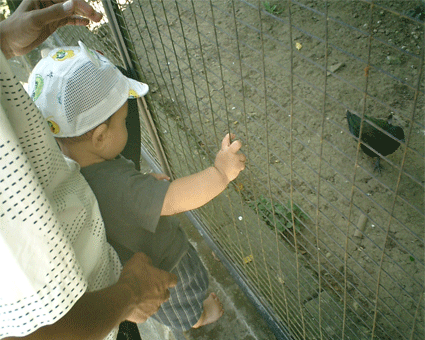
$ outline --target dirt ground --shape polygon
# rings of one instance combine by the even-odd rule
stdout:
[[[423,313],[424,267],[424,78],[418,86],[424,47],[424,24],[406,17],[421,3],[417,1],[377,1],[373,7],[367,2],[350,0],[328,1],[328,21],[323,1],[298,1],[289,8],[286,2],[270,1],[270,6],[276,5],[273,14],[264,10],[260,13],[255,1],[229,1],[140,2],[131,5],[123,11],[146,80],[151,86],[151,105],[175,172],[179,176],[210,165],[222,137],[229,130],[244,142],[243,150],[248,157],[248,166],[227,195],[233,201],[218,213],[215,205],[204,212],[214,225],[211,231],[225,247],[242,249],[235,259],[245,269],[244,255],[254,254],[254,262],[267,253],[265,281],[271,288],[264,288],[255,270],[258,289],[266,295],[283,290],[283,297],[271,302],[276,312],[299,338],[340,338],[342,329],[328,329],[354,323],[353,338],[368,338],[371,334],[381,339],[419,339],[424,337]],[[372,117],[385,118],[393,112],[395,124],[404,128],[406,143],[382,162],[384,169],[381,175],[374,172],[372,159],[357,149],[357,143],[349,134],[345,116],[346,109]],[[333,327],[322,314],[322,333],[307,325],[312,317],[306,303],[325,294],[341,308],[345,325],[336,322]],[[264,215],[277,222],[276,211],[290,200],[306,215],[295,214],[296,230],[288,228],[281,233],[268,227]],[[275,204],[267,206],[276,216],[254,206],[262,195]],[[308,269],[308,296],[300,298],[303,280],[301,267]],[[293,308],[285,302],[285,286],[290,287],[290,277],[295,288],[287,290],[296,297]],[[240,210],[253,215],[252,221],[239,228]],[[291,257],[293,273],[285,272],[281,263],[289,260],[283,256]],[[357,225],[362,215],[368,217],[365,226]],[[285,249],[278,256],[273,249]],[[298,321],[288,321],[288,313]],[[288,248],[292,255],[284,255]],[[256,244],[257,235],[262,241]]]

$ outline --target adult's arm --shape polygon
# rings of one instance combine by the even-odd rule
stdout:
[[[98,13],[87,3],[83,0],[53,0],[49,1],[45,0],[24,0],[12,15],[0,23],[0,46],[2,51],[7,59],[16,56],[26,54],[46,40],[57,28],[67,25],[72,25],[85,26],[92,20],[98,23],[101,19],[103,14]]]
[[[118,326],[122,321],[127,320],[139,323],[143,322],[157,311],[162,303],[169,299],[169,288],[177,285],[177,279],[174,275],[153,267],[149,258],[144,253],[136,253],[125,265],[118,282],[113,286],[94,292],[86,292],[75,304],[68,313],[54,324],[42,327],[30,335],[18,338],[14,337],[5,338],[4,340],[16,339],[35,340],[48,340],[52,339],[71,340],[79,339],[96,340],[104,339],[112,329]]]

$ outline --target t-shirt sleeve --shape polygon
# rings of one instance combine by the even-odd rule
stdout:
[[[122,202],[123,206],[123,211],[127,211],[128,215],[122,217],[126,221],[128,218],[128,224],[135,220],[142,221],[142,227],[151,232],[155,232],[161,213],[162,208],[166,193],[170,184],[168,181],[159,181],[151,175],[147,175],[141,174],[137,172],[129,177],[127,182],[129,193],[126,203]]]
[[[123,157],[113,160],[104,162],[80,169],[82,173],[88,182],[96,196],[104,219],[114,229],[134,226],[134,221],[140,221],[140,227],[153,233],[156,229],[160,216],[164,199],[170,183],[167,181],[160,181],[151,175],[138,172],[131,161],[127,160]]]

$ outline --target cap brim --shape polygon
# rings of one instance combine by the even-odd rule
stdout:
[[[149,87],[146,83],[139,82],[130,78],[127,78],[129,82],[129,91],[128,98],[130,99],[134,99],[136,98],[145,96],[148,92],[149,91]]]

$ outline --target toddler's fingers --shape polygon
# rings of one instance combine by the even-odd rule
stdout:
[[[231,143],[229,149],[230,147],[230,150],[234,153],[236,153],[241,149],[242,145],[241,141],[240,140],[236,140]]]
[[[245,169],[246,156],[243,154],[239,154],[239,159],[241,167],[241,169],[240,167],[241,171]]]
[[[170,177],[165,174],[150,173],[150,175],[154,177],[158,180],[170,180]]]
[[[222,141],[221,149],[223,150],[229,146],[230,144],[230,135],[228,134],[226,134]]]
[[[244,165],[245,167],[246,157],[244,154],[240,153],[239,152],[239,157],[240,163],[241,161]]]
[[[226,134],[222,141],[222,143],[221,148],[224,149],[227,147],[229,147],[231,143],[231,140],[235,139],[236,136],[233,133],[229,134],[230,133]]]

